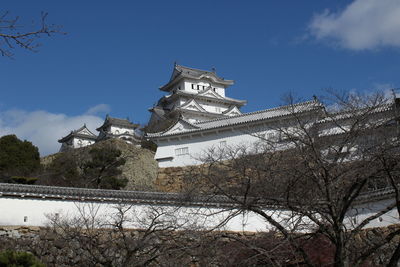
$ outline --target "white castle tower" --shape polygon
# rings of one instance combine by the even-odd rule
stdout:
[[[85,123],[82,127],[76,130],[71,131],[68,135],[58,140],[58,142],[62,144],[59,152],[63,152],[68,150],[71,149],[83,147],[93,144],[96,142],[97,136],[90,131],[87,127]]]
[[[227,97],[225,92],[228,87],[234,84],[234,80],[226,80],[220,77],[214,71],[208,71],[190,68],[175,64],[171,77],[168,83],[158,89],[169,94],[161,98],[155,106],[149,109],[152,113],[149,123],[150,126],[161,125],[164,121],[174,119],[180,117],[189,122],[194,123],[223,117],[239,115],[241,114],[240,108],[247,103],[245,100],[239,100]]]

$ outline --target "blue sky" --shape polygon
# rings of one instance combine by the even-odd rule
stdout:
[[[280,105],[283,93],[292,92],[306,100],[326,89],[367,91],[400,87],[400,2],[396,0],[379,0],[237,1],[233,0],[207,1],[54,1],[2,0],[2,10],[20,18],[20,25],[30,25],[32,20],[38,20],[41,11],[49,12],[48,22],[62,25],[66,35],[57,35],[39,40],[42,44],[37,54],[19,49],[14,50],[14,59],[0,57],[0,135],[15,133],[21,138],[30,140],[39,147],[42,155],[56,152],[59,146],[56,140],[86,122],[93,131],[100,125],[106,113],[116,117],[128,117],[135,122],[146,123],[149,117],[148,109],[163,95],[157,88],[168,81],[174,62],[195,68],[208,69],[215,67],[219,76],[235,80],[236,84],[227,90],[227,96],[248,100],[248,105],[243,108],[244,112],[259,110]]]

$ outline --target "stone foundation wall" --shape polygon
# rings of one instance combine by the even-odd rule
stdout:
[[[184,175],[186,170],[185,167],[172,167],[168,168],[159,168],[157,177],[154,183],[155,187],[157,191],[168,192],[181,192],[183,189],[184,182],[183,181]]]
[[[33,254],[48,266],[58,266],[62,267],[73,266],[82,266],[82,257],[84,257],[84,251],[79,249],[79,244],[66,244],[58,240],[56,234],[53,233],[46,228],[34,227],[11,226],[7,227],[0,227],[0,250],[9,249],[21,251],[27,251]]]
[[[179,244],[166,243],[168,248],[171,244],[175,244],[172,250],[163,256],[160,262],[154,262],[148,266],[189,266],[193,267],[200,266],[248,266],[240,265],[240,261],[252,256],[253,250],[247,246],[242,246],[242,242],[234,242],[239,239],[244,242],[267,249],[272,248],[276,256],[280,255],[281,259],[288,263],[301,264],[296,256],[288,251],[277,249],[274,244],[280,237],[273,233],[261,233],[203,232],[191,231],[187,232],[169,232],[168,241],[173,240]],[[60,235],[51,228],[37,227],[9,226],[0,228],[0,250],[8,249],[31,252],[48,267],[91,266],[107,266],[103,264],[95,264],[89,261],[90,256],[88,251],[82,248],[82,244],[76,241],[66,241],[60,238]],[[326,246],[324,240],[312,240],[310,244],[304,246],[316,262],[326,262],[332,253],[332,246]],[[400,241],[398,237],[392,240],[389,244],[383,247],[362,266],[380,266],[388,262],[395,248]],[[356,236],[354,246],[361,248],[364,241],[375,242],[373,236],[378,237],[388,231],[393,231],[399,229],[399,225],[385,228],[378,228],[364,231]],[[133,236],[140,235],[140,231],[132,230],[124,230]],[[114,263],[108,266],[123,266],[119,263]],[[107,247],[114,244],[106,243]],[[105,228],[95,231],[105,231]],[[111,242],[118,242],[117,239]],[[126,266],[134,266],[130,264]]]

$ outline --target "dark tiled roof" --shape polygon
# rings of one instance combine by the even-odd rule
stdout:
[[[335,113],[333,113],[326,117],[318,121],[317,123],[323,123],[336,122],[336,121],[349,119],[367,114],[367,115],[371,115],[375,113],[379,113],[388,111],[393,110],[394,106],[394,102],[388,102],[390,103],[386,103],[368,108],[369,107],[363,108],[358,109],[360,110],[343,111]]]
[[[245,113],[240,115],[215,119],[212,120],[199,122],[193,124],[199,127],[198,129],[189,130],[165,135],[166,131],[152,134],[148,134],[148,138],[165,136],[185,134],[191,132],[201,131],[213,129],[218,128],[227,127],[260,121],[289,116],[295,113],[300,113],[318,110],[322,108],[322,104],[317,100],[313,100],[292,105],[278,107],[249,113]]]
[[[218,102],[235,104],[236,105],[240,107],[246,104],[248,102],[245,100],[240,100],[228,97],[224,96],[226,97],[217,98],[204,95],[197,93],[192,93],[185,91],[177,91],[175,95],[179,95],[188,96],[193,98],[197,98],[211,100]]]
[[[171,85],[175,83],[175,82],[179,77],[186,78],[199,79],[205,76],[207,76],[211,78],[215,83],[223,84],[227,86],[231,85],[235,82],[232,80],[225,80],[224,78],[217,76],[215,72],[196,69],[183,66],[179,65],[174,65],[174,69],[169,82],[163,86],[160,87],[160,90],[167,91],[169,90]]]
[[[65,187],[45,186],[32,185],[12,184],[0,183],[0,197],[19,197],[30,198],[57,199],[69,201],[86,201],[128,203],[170,204],[180,206],[180,205],[189,206],[232,206],[235,204],[224,196],[193,196],[186,194],[173,193],[151,192],[135,191],[113,190],[78,188]]]
[[[131,122],[127,119],[114,118],[109,116],[106,116],[105,123],[104,121],[103,125],[96,129],[98,131],[111,125],[119,126],[131,129],[135,129],[138,128],[139,125]]]
[[[35,198],[44,199],[56,199],[68,201],[91,201],[102,202],[129,203],[136,203],[161,204],[181,206],[221,207],[234,207],[239,204],[227,197],[219,195],[194,195],[175,193],[152,192],[136,191],[112,190],[79,188],[48,186],[13,184],[0,183],[0,197],[6,197],[31,199]],[[394,191],[391,187],[370,192],[362,193],[356,200],[355,204],[360,203],[367,203],[383,199],[389,199],[394,197]],[[279,206],[279,200],[264,200],[260,205],[271,206]],[[236,198],[240,200],[241,196]]]
[[[80,137],[84,139],[95,140],[96,140],[97,136],[90,131],[86,126],[86,124],[83,125],[83,126],[76,130],[71,131],[68,135],[58,140],[58,142],[62,143],[67,141],[68,140],[73,137]],[[79,132],[83,130],[87,130],[89,133],[90,134],[81,133]]]

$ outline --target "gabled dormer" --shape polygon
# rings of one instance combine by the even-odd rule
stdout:
[[[58,140],[58,142],[62,144],[60,149],[60,153],[61,152],[71,149],[83,147],[90,145],[95,143],[97,136],[90,131],[87,127],[85,123],[82,127],[76,130],[71,131],[68,135]]]
[[[207,112],[204,108],[199,105],[194,99],[192,99],[188,101],[181,106],[180,109],[184,109],[196,111],[201,112]]]
[[[204,90],[199,92],[198,95],[201,96],[205,96],[218,99],[222,99],[225,97],[221,95],[220,95],[215,88],[213,88],[210,86],[208,87]]]
[[[236,106],[232,106],[232,107],[228,109],[224,112],[222,113],[225,115],[230,116],[234,116],[241,115],[242,113]]]

